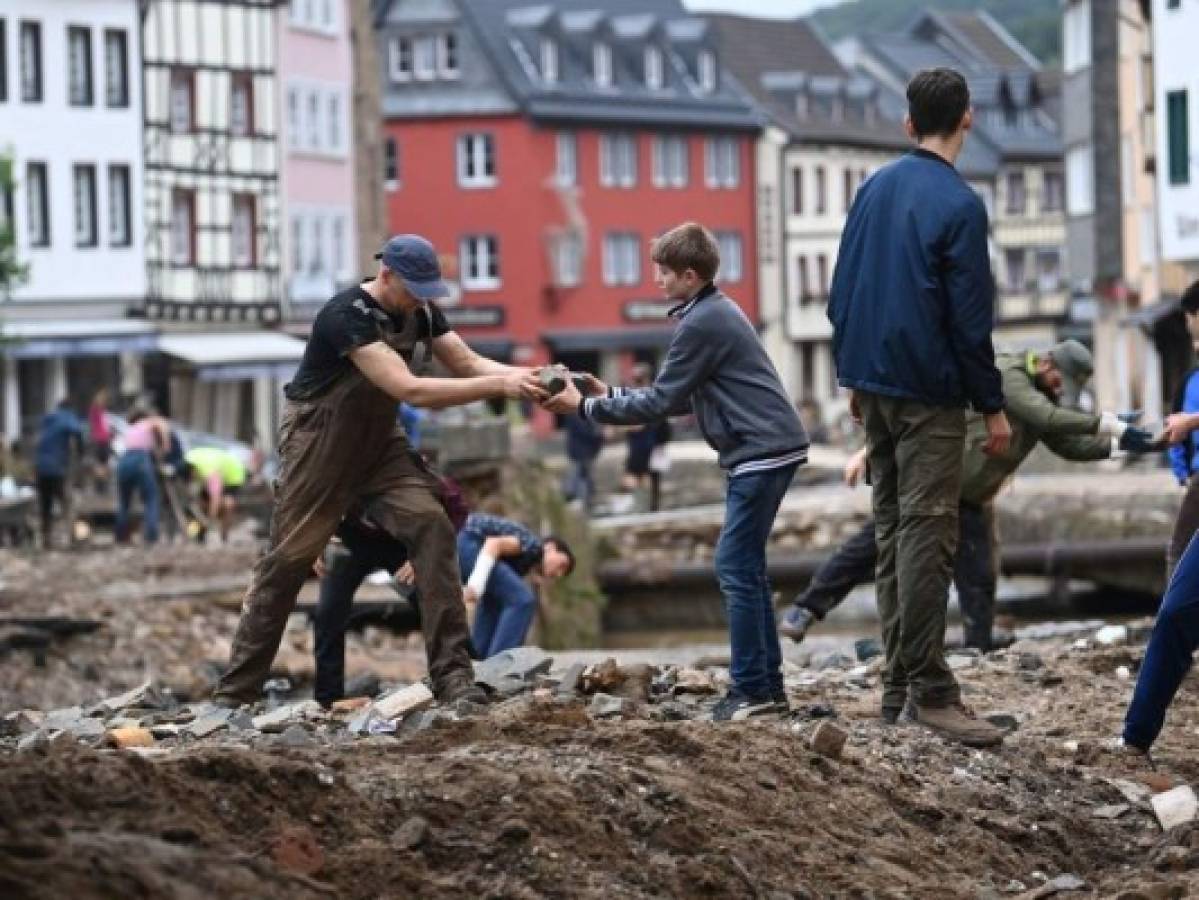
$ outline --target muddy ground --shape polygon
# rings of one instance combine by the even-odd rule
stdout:
[[[661,704],[636,704],[618,719],[596,719],[588,697],[529,691],[464,718],[390,736],[354,737],[334,721],[316,724],[299,736],[219,731],[208,737],[125,751],[63,735],[19,751],[15,734],[0,740],[0,897],[914,897],[1178,897],[1199,890],[1199,830],[1187,825],[1163,833],[1148,803],[1149,792],[1199,780],[1199,705],[1189,682],[1172,711],[1153,773],[1130,766],[1106,748],[1117,730],[1143,648],[1137,643],[1100,646],[1087,635],[1018,642],[984,659],[957,657],[966,698],[975,709],[1011,713],[1020,725],[998,751],[975,751],[946,744],[917,727],[885,727],[877,719],[878,685],[873,663],[787,669],[793,718],[722,726],[698,720],[663,721]],[[105,623],[97,632],[56,641],[40,655],[17,648],[0,657],[0,712],[88,703],[151,678],[168,690],[199,693],[226,646],[236,612],[204,600],[160,600],[151,588],[170,579],[209,578],[228,561],[201,549],[164,549],[148,556],[3,558],[0,615],[89,615]],[[850,738],[840,757],[811,750],[810,738],[829,710]],[[411,659],[407,639],[378,640],[377,658]],[[117,579],[151,586],[121,598],[104,593]]]

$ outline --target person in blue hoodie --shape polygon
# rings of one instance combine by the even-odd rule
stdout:
[[[42,541],[43,549],[51,549],[55,501],[65,514],[67,507],[66,481],[70,468],[72,451],[82,447],[83,431],[82,422],[71,409],[68,400],[64,399],[58,403],[56,409],[46,414],[41,421],[35,455],[36,488],[39,500]]]
[[[994,286],[988,251],[988,220],[983,202],[953,167],[973,122],[965,77],[947,68],[917,72],[907,87],[909,110],[904,126],[917,148],[877,171],[858,191],[843,231],[828,304],[839,384],[850,391],[851,414],[863,424],[869,446],[879,558],[876,582],[885,653],[882,717],[893,723],[910,699],[918,722],[950,739],[981,747],[1001,742],[1004,732],[964,712],[957,682],[943,655],[948,588],[956,544],[967,404],[984,417],[986,437],[982,450],[989,455],[1002,455],[1011,438],[993,346]]]

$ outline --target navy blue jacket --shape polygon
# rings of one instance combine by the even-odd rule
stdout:
[[[43,416],[41,423],[35,454],[35,469],[37,476],[65,478],[69,466],[71,446],[73,442],[80,442],[82,438],[82,422],[70,409],[59,408]]]
[[[834,329],[833,348],[841,386],[941,406],[971,405],[981,413],[994,413],[1004,408],[1001,377],[997,370],[991,336],[994,319],[994,283],[989,262],[987,213],[981,200],[947,161],[929,151],[917,150],[883,167],[861,187],[844,227],[827,310]]]

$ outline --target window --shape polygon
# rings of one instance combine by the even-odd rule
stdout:
[[[301,216],[293,216],[291,220],[291,261],[293,274],[298,274],[303,271],[304,261],[304,222]]]
[[[558,132],[556,138],[556,181],[559,186],[566,187],[577,185],[578,179],[577,138],[573,132]]]
[[[688,181],[688,143],[686,137],[676,136],[657,136],[653,143],[653,172],[652,179],[655,187],[686,188]]]
[[[817,272],[817,286],[819,293],[819,297],[823,299],[827,298],[829,293],[829,276],[828,259],[827,255],[822,253],[816,256]]]
[[[23,21],[20,24],[20,61],[21,97],[24,102],[41,102],[43,98],[42,57],[41,26],[35,22]]]
[[[593,46],[592,61],[592,73],[594,82],[597,87],[608,87],[612,85],[613,81],[612,54],[610,46],[604,43],[598,43]]]
[[[300,149],[302,142],[301,109],[301,100],[299,88],[289,86],[287,97],[288,139],[289,146],[293,149]]]
[[[457,148],[458,180],[460,186],[469,188],[490,187],[496,185],[496,169],[494,139],[491,134],[468,134],[458,137]]]
[[[32,247],[48,247],[50,242],[49,184],[46,164],[42,162],[29,162],[27,166],[26,183],[29,242]]]
[[[230,128],[233,136],[246,136],[254,133],[253,92],[253,79],[249,73],[236,73],[232,76],[231,87]]]
[[[632,233],[612,233],[605,236],[604,240],[602,265],[604,283],[609,286],[628,285],[638,285],[641,280],[640,266],[641,262],[640,243],[637,235]]]
[[[249,194],[234,194],[232,200],[232,262],[235,267],[250,268],[256,264],[256,221],[255,198]]]
[[[75,228],[75,243],[77,247],[95,247],[97,243],[96,190],[96,167],[90,164],[76,164],[73,169]]]
[[[342,149],[342,117],[341,98],[338,93],[332,93],[327,97],[328,121],[328,133],[329,143],[328,148],[331,152],[340,153]]]
[[[325,272],[324,219],[319,215],[314,215],[311,221],[311,240],[308,257],[308,270],[310,274],[317,275]]]
[[[1063,14],[1063,72],[1068,74],[1090,66],[1091,62],[1091,7],[1090,0],[1070,0]]]
[[[192,72],[186,70],[176,69],[171,72],[170,79],[170,128],[173,133],[186,133],[192,131],[194,127],[194,77]]]
[[[172,195],[171,218],[171,262],[178,266],[192,265],[195,260],[195,192],[190,190],[175,189]]]
[[[801,305],[809,302],[814,298],[810,288],[808,260],[803,255],[797,258],[797,286]]]
[[[338,215],[331,220],[331,271],[335,278],[340,278],[346,271],[346,221],[344,216]]]
[[[711,138],[706,142],[706,183],[709,188],[735,188],[739,186],[740,176],[740,167],[739,146],[734,138]]]
[[[644,77],[646,86],[652,90],[657,90],[662,88],[664,84],[664,65],[662,51],[655,46],[645,47],[644,58]]]
[[[337,0],[290,0],[290,20],[293,25],[330,34],[335,34],[337,30]]]
[[[742,241],[741,235],[736,232],[717,232],[716,236],[720,254],[719,280],[723,283],[735,283],[741,281],[743,277],[743,264]]]
[[[713,51],[704,49],[700,51],[697,58],[697,81],[701,90],[706,93],[715,92],[717,85],[717,73],[716,58]]]
[[[803,182],[803,171],[802,167],[796,167],[792,169],[791,177],[792,193],[792,213],[796,215],[802,215],[804,203]]]
[[[1126,207],[1133,207],[1136,202],[1133,149],[1131,137],[1126,134],[1121,138],[1120,147],[1121,174],[1120,178],[1122,198],[1122,204]]]
[[[553,39],[543,38],[540,43],[540,71],[542,82],[549,84],[555,84],[559,79],[559,64],[558,45]]]
[[[1189,185],[1189,115],[1187,90],[1170,91],[1166,93],[1168,174],[1170,185]]]
[[[1025,288],[1026,277],[1025,272],[1025,252],[1023,248],[1009,248],[1004,251],[1005,261],[1005,271],[1006,275],[1005,286],[1009,292],[1022,292]]]
[[[130,103],[128,69],[127,36],[125,31],[108,29],[104,34],[105,68],[105,86],[106,106],[114,108],[128,107]]]
[[[816,166],[814,169],[815,181],[815,214],[822,215],[827,212],[827,186],[826,171],[823,166]]]
[[[399,154],[397,141],[393,138],[386,138],[384,145],[384,185],[386,190],[393,191],[399,187]]]
[[[7,23],[5,19],[0,18],[0,102],[5,102],[8,98],[8,87],[7,76],[8,62],[7,39]]]
[[[1005,212],[1009,215],[1024,215],[1026,211],[1026,191],[1024,174],[1020,172],[1008,172],[1006,179],[1006,197]]]
[[[417,38],[414,43],[414,75],[417,80],[427,81],[435,79],[437,72],[437,52],[436,39],[431,36],[423,36]]]
[[[108,244],[113,247],[128,247],[132,245],[131,204],[131,185],[130,168],[126,165],[110,165],[108,169],[108,219],[109,225]]]
[[[576,233],[571,232],[560,235],[555,242],[554,271],[554,283],[560,287],[576,287],[582,282],[582,270],[583,248],[581,237]]]
[[[93,104],[91,37],[90,29],[71,25],[68,29],[68,65],[69,103],[74,106],[89,106]]]
[[[440,35],[437,40],[438,56],[438,67],[440,75],[447,79],[457,79],[460,74],[457,36],[455,32],[447,32]]]
[[[333,0],[322,0],[322,23],[326,29],[332,28],[334,21],[334,15]]]
[[[1044,173],[1044,193],[1042,205],[1042,212],[1048,213],[1059,212],[1064,208],[1064,180],[1061,172],[1052,171]]]
[[[845,214],[849,212],[853,201],[855,190],[853,172],[847,168],[843,173],[843,205]]]
[[[391,41],[389,53],[389,70],[391,79],[398,82],[411,80],[413,73],[413,44],[411,39],[407,37],[397,37]]]
[[[307,96],[306,108],[307,112],[306,128],[307,132],[307,148],[311,150],[319,150],[321,145],[321,129],[320,125],[321,99],[320,92],[316,90],[310,90]]]
[[[462,239],[460,250],[461,255],[460,268],[463,288],[467,290],[495,290],[501,286],[497,238],[492,235],[469,235]]]
[[[1094,152],[1092,147],[1086,146],[1066,150],[1067,211],[1070,216],[1082,216],[1091,215],[1094,211]]]
[[[1036,274],[1038,291],[1042,293],[1056,292],[1060,289],[1062,280],[1061,273],[1061,255],[1059,250],[1054,249],[1037,250],[1036,259],[1037,270]]]
[[[601,136],[600,147],[600,182],[603,187],[633,188],[637,181],[637,156],[635,138],[628,134],[606,134]]]

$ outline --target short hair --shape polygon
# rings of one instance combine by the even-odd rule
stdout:
[[[1180,302],[1181,306],[1184,311],[1193,315],[1199,312],[1199,280],[1195,280],[1181,295]]]
[[[567,543],[561,538],[553,535],[549,535],[544,538],[542,542],[545,545],[552,545],[568,559],[568,567],[565,574],[568,575],[572,574],[576,565],[576,558],[573,552]]]
[[[654,262],[680,274],[691,268],[703,282],[713,281],[720,266],[720,254],[716,239],[708,229],[696,222],[687,222],[668,231],[652,242],[651,257]]]
[[[931,136],[949,136],[957,130],[970,105],[970,94],[965,78],[957,71],[951,68],[939,67],[920,71],[910,81],[906,90],[909,107],[909,117],[917,137],[921,139]]]

